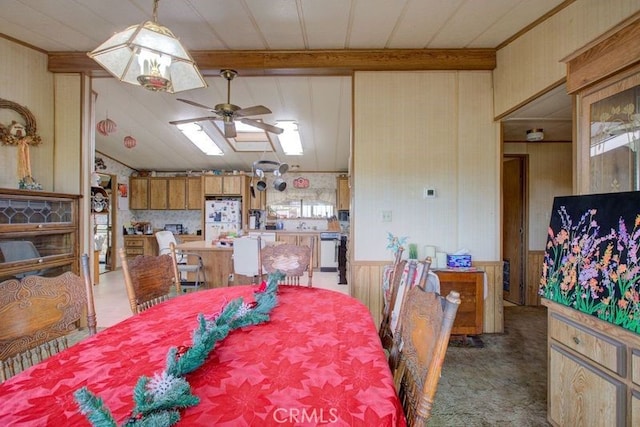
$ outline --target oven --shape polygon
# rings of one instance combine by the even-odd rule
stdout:
[[[341,237],[341,233],[335,232],[322,232],[320,235],[320,257],[319,264],[321,272],[338,272],[338,251]]]

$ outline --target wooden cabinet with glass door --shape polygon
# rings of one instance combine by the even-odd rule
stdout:
[[[55,276],[67,271],[79,272],[79,195],[75,195],[11,189],[0,189],[0,281],[32,275]]]

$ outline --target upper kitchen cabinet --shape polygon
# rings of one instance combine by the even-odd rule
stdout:
[[[130,177],[130,209],[175,210],[183,210],[188,209],[197,210],[202,209],[202,177]]]
[[[202,177],[198,176],[199,177],[187,177],[187,209],[192,210],[200,210],[203,208],[202,185]]]
[[[243,196],[244,190],[245,175],[204,175],[204,192],[205,196]]]
[[[129,187],[130,193],[129,208],[133,210],[142,210],[149,209],[149,179],[146,177],[129,177]]]
[[[169,188],[168,184],[169,178],[149,178],[149,209],[156,210],[166,210],[168,207],[168,188]],[[182,190],[183,200],[184,198],[184,178],[182,182],[183,189]],[[184,200],[182,205],[184,207]]]
[[[348,176],[344,175],[337,176],[337,187],[336,210],[350,210],[350,195],[349,180]]]

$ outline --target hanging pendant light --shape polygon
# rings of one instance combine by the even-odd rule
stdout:
[[[175,36],[169,29],[157,23],[157,14],[158,0],[154,0],[153,13],[153,20],[138,25],[132,26],[121,32],[114,35],[91,52],[88,55],[119,80],[128,83],[142,86],[149,90],[173,93],[199,88],[207,86],[192,57]]]

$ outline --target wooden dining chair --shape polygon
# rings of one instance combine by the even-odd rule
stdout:
[[[285,274],[280,284],[299,286],[306,272],[307,277],[306,281],[308,287],[312,287],[313,265],[313,249],[315,242],[315,238],[311,236],[309,246],[288,244],[268,245],[261,249],[260,256],[263,272],[269,274],[279,271]]]
[[[379,328],[379,334],[383,347],[387,350],[391,349],[392,341],[392,332],[390,328],[391,312],[396,300],[398,289],[400,285],[407,262],[406,260],[402,260],[403,249],[401,246],[396,252],[394,262],[389,277],[389,294],[388,299],[383,303],[382,318]]]
[[[92,278],[89,268],[88,256],[84,254],[81,258],[82,277],[70,272],[53,277],[31,275],[20,279],[12,279],[0,283],[0,348],[0,382],[68,347],[70,343],[96,333],[96,318],[93,294]]]
[[[401,314],[406,294],[413,284],[415,279],[417,264],[416,260],[409,260],[404,263],[400,276],[399,283],[394,297],[390,307],[389,319],[384,331],[382,341],[384,351],[389,355],[401,321]]]
[[[432,261],[431,257],[427,257],[421,261],[410,260],[412,267],[405,281],[406,285],[400,288],[392,316],[393,321],[390,321],[391,337],[391,343],[385,343],[389,346],[384,348],[388,353],[388,361],[390,369],[393,371],[397,368],[399,360],[399,355],[401,348],[401,330],[403,319],[403,313],[406,308],[407,300],[409,297],[409,290],[415,287],[419,287],[424,291],[430,291],[431,285],[427,290],[427,282]]]
[[[430,416],[443,365],[451,331],[460,302],[460,296],[458,292],[452,290],[445,298],[435,292],[425,292],[421,287],[415,286],[408,292],[402,316],[399,344],[402,346],[397,367],[393,372],[395,385],[407,419],[407,426],[424,426]]]
[[[124,278],[131,310],[133,314],[137,314],[157,304],[165,301],[181,293],[180,279],[172,255],[161,255],[155,256],[139,255],[134,258],[128,258],[124,248],[120,248],[119,253],[121,260]]]

